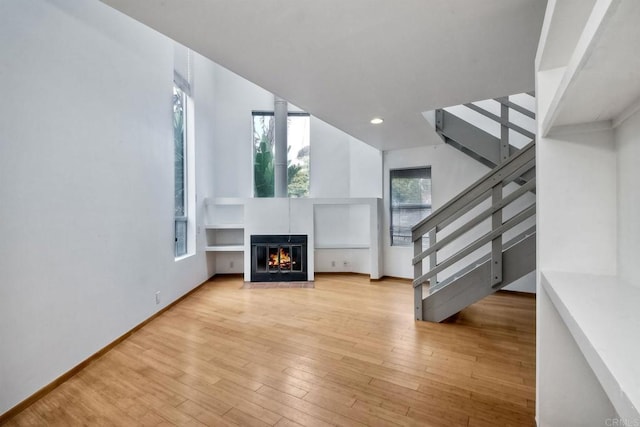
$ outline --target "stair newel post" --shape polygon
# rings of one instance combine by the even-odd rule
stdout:
[[[504,162],[508,159],[510,155],[509,126],[509,107],[503,103],[501,103],[501,127],[500,150],[500,163]]]
[[[491,282],[492,286],[496,286],[502,282],[502,234],[492,241],[491,258]],[[510,156],[509,127],[509,108],[505,103],[501,103],[501,126],[500,149],[499,159],[501,163],[505,162]],[[502,202],[503,185],[501,180],[492,189],[492,205],[494,206]],[[502,225],[503,216],[502,215],[502,209],[498,209],[492,216],[492,230],[494,230]]]
[[[422,284],[414,285],[414,302],[415,316],[416,320],[423,321],[423,299]],[[422,251],[422,238],[418,237],[413,243],[414,249],[414,256],[420,255]],[[422,261],[421,261],[414,264],[414,278],[416,279],[422,276],[423,272],[422,265]]]
[[[491,249],[491,285],[495,286],[501,283],[503,278],[502,259],[502,234],[501,234],[492,240]],[[502,203],[503,184],[500,175],[498,175],[499,182],[492,187],[492,205],[495,206]],[[496,212],[492,214],[492,231],[502,226],[503,215],[502,214],[502,209],[498,209]]]

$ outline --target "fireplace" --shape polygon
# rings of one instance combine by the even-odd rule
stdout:
[[[251,282],[293,281],[304,281],[308,280],[307,273],[307,235],[251,235]]]

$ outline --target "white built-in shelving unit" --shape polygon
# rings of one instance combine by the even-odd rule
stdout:
[[[640,298],[640,287],[631,286],[615,276],[597,275],[561,272],[547,272],[542,274],[541,283],[544,291],[558,313],[563,325],[569,332],[581,354],[575,357],[582,357],[595,375],[602,390],[620,418],[631,420],[640,420],[638,405],[640,401],[640,364],[638,360],[637,339],[640,335],[640,322],[637,321]],[[582,404],[608,409],[608,402],[586,402]]]
[[[243,252],[245,247],[244,236],[244,203],[242,199],[228,198],[206,199],[207,218],[207,222],[204,227],[206,231],[207,241],[205,250],[209,252]]]
[[[637,50],[640,39],[640,6],[636,0],[558,0],[549,2],[550,13],[544,26],[537,60],[538,80],[549,89],[541,101],[538,116],[543,136],[615,127],[640,108],[640,81],[634,71],[640,69],[640,57]]]
[[[370,274],[371,278],[378,279],[381,274],[381,241],[380,236],[382,200],[377,198],[207,198],[205,202],[207,209],[207,219],[205,225],[207,236],[206,251],[221,253],[243,253],[237,269],[241,263],[246,281],[250,279],[250,235],[267,234],[303,234],[308,236],[308,263],[309,280],[313,280],[315,271],[351,271]],[[230,269],[230,263],[220,266]]]
[[[315,249],[370,249],[370,244],[366,243],[324,243],[326,244],[320,243],[315,243]]]
[[[537,156],[538,186],[538,234],[537,399],[536,417],[539,426],[581,425],[640,425],[640,343],[640,280],[619,273],[622,258],[629,258],[628,245],[619,243],[627,237],[620,233],[621,226],[628,230],[627,215],[621,215],[621,202],[630,196],[621,192],[621,183],[629,180],[628,170],[619,167],[621,157],[619,129],[628,118],[639,122],[640,96],[640,0],[549,0],[536,59],[536,83],[538,130]]]

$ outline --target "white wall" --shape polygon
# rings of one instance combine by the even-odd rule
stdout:
[[[370,274],[370,251],[371,241],[370,206],[365,204],[360,205],[315,205],[314,209],[315,265],[316,272],[353,272],[365,274]]]
[[[432,204],[434,210],[440,207],[465,188],[486,173],[489,169],[461,152],[443,143],[418,148],[389,151],[384,153],[384,198],[383,245],[383,262],[385,275],[406,278],[413,278],[413,268],[411,262],[413,255],[413,247],[391,246],[389,232],[390,216],[389,196],[390,192],[389,183],[389,170],[394,169],[427,166],[431,166],[432,184]],[[434,133],[434,138],[438,137]]]
[[[617,159],[617,209],[618,213],[617,224],[618,248],[617,252],[618,266],[618,275],[624,280],[636,286],[640,286],[637,273],[638,269],[638,260],[640,256],[640,192],[637,185],[640,181],[640,169],[637,164],[640,159],[640,113],[636,113],[617,128],[615,136]]]
[[[577,134],[540,139],[537,145],[538,217],[538,265],[540,270],[612,275],[617,274],[616,179],[616,154],[611,129],[606,131]]]
[[[310,197],[350,197],[350,136],[338,130],[332,126],[316,118],[312,118],[311,127],[310,170]]]
[[[354,138],[350,138],[349,143],[350,177],[349,188],[350,190],[349,197],[375,197],[379,198],[383,197],[382,189],[383,183],[382,152]],[[327,163],[331,162],[328,157]]]
[[[210,276],[203,252],[176,263],[173,257],[173,134],[171,122],[171,96],[173,76],[173,42],[98,2],[75,0],[0,2],[0,51],[6,60],[0,62],[4,99],[0,106],[0,181],[2,200],[0,207],[0,356],[0,413],[3,413]],[[212,105],[202,99],[213,98],[210,65],[198,58],[195,62],[196,148],[200,165],[210,163],[211,124],[201,118],[213,116]],[[210,177],[204,171],[197,175],[198,200],[209,191]],[[154,292],[161,291],[161,305],[155,305]]]
[[[257,86],[220,66],[216,65],[214,74],[215,82],[215,111],[211,119],[214,124],[215,142],[215,156],[214,161],[215,177],[214,197],[253,197],[252,168],[252,110],[273,110],[274,104],[273,95]]]

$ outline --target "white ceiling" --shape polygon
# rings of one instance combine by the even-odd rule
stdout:
[[[107,4],[142,22],[355,137],[382,150],[423,145],[434,140],[431,129],[421,113],[428,110],[477,100],[534,90],[534,58],[546,4],[546,0],[248,0],[101,0]],[[382,125],[373,126],[369,122],[375,115],[386,119]]]

